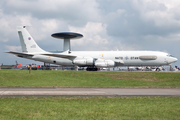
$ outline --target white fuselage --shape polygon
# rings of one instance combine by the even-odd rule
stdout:
[[[73,55],[77,56],[76,58],[82,59],[85,57],[96,58],[96,60],[109,60],[117,62],[119,61],[124,64],[114,65],[117,66],[159,66],[168,65],[173,63],[177,61],[177,58],[170,56],[168,53],[155,51],[70,51],[72,52],[68,55]],[[30,59],[43,62],[55,64],[67,66],[74,66],[73,61],[73,59],[64,58],[49,56],[41,55],[37,53],[32,57],[28,57],[28,59]],[[141,57],[139,56],[154,56],[157,58],[155,59],[140,59]],[[58,54],[57,52],[56,54]]]

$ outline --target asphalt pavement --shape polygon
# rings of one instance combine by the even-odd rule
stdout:
[[[1,97],[6,96],[180,96],[180,89],[178,88],[68,88],[50,87],[32,87],[34,88],[28,87],[21,87],[1,87],[0,90],[0,95]]]

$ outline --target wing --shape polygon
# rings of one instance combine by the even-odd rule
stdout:
[[[77,57],[78,56],[66,53],[44,53],[46,54],[42,54],[40,55],[45,55],[50,56],[64,58],[71,59],[71,60]],[[125,64],[124,63],[122,60],[116,60],[114,61],[116,64],[116,66],[120,66]],[[99,58],[94,58],[96,60]]]
[[[66,58],[76,58],[77,56],[69,54],[59,53],[47,53],[43,54],[40,55],[43,55],[55,57]]]

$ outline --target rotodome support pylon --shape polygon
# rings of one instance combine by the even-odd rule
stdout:
[[[78,33],[68,32],[63,32],[59,33],[55,33],[51,35],[52,37],[60,39],[64,39],[63,51],[71,51],[71,47],[70,42],[71,39],[78,39],[83,37],[83,35]]]

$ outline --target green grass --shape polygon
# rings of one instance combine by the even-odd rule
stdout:
[[[180,120],[180,97],[0,97],[0,120],[17,119],[43,119],[41,120],[60,119],[66,120],[72,119],[79,120],[79,119],[83,120],[88,119],[100,119],[98,120],[104,119],[111,120],[109,119],[118,120],[122,119],[145,120]]]
[[[62,87],[146,87],[158,87],[165,88],[163,87],[170,88],[180,88],[180,73],[173,72],[169,73],[163,72],[98,72],[76,71],[41,71],[39,70],[33,71],[32,70],[30,75],[28,70],[0,70],[0,86],[17,87],[51,87],[55,86]]]

